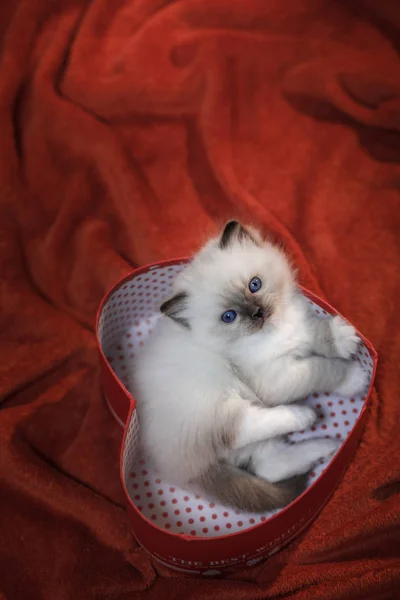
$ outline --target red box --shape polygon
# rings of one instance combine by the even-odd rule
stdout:
[[[104,392],[112,413],[125,429],[121,451],[120,470],[132,531],[140,545],[161,562],[173,568],[188,572],[214,576],[245,564],[252,565],[281,549],[309,525],[329,499],[354,454],[362,434],[377,363],[377,354],[371,344],[360,333],[363,343],[357,356],[370,376],[368,395],[362,397],[346,398],[331,394],[314,394],[305,401],[320,413],[318,421],[312,429],[291,435],[294,441],[308,437],[335,436],[343,442],[335,456],[317,467],[310,475],[310,484],[307,490],[291,504],[282,510],[264,515],[249,515],[215,504],[160,479],[152,466],[146,463],[138,453],[139,429],[135,408],[136,403],[129,391],[129,381],[134,373],[134,360],[156,320],[161,317],[158,309],[163,300],[167,299],[174,276],[184,267],[186,260],[172,260],[137,269],[115,285],[103,300],[98,312],[96,328]],[[310,292],[303,289],[320,318],[337,313],[333,308]]]

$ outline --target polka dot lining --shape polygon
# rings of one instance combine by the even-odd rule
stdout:
[[[123,476],[131,500],[148,520],[170,532],[202,537],[210,537],[237,533],[265,521],[278,511],[269,512],[263,515],[239,512],[215,503],[200,495],[196,495],[160,478],[152,464],[141,457],[139,447],[139,424],[134,411],[129,424],[123,452]],[[99,321],[98,335],[104,352],[113,370],[128,390],[135,358],[160,317],[159,306],[169,295],[174,278],[185,267],[181,263],[172,266],[152,267],[146,272],[132,277],[130,281],[126,282],[110,296],[102,311]],[[318,413],[318,420],[312,428],[304,432],[297,432],[290,435],[291,441],[295,442],[314,437],[331,437],[344,441],[350,433],[364,405],[365,397],[348,398],[326,393],[312,395],[305,401]],[[356,358],[368,372],[372,381],[373,359],[366,347],[362,344]],[[309,476],[309,486],[315,481],[329,464],[329,459],[320,463]],[[326,318],[329,314],[316,304],[309,301],[319,318]]]

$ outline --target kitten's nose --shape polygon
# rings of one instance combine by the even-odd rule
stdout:
[[[255,320],[261,318],[263,318],[264,314],[263,315],[263,311],[260,306],[252,313],[252,319]]]

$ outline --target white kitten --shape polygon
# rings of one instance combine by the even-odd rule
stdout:
[[[210,240],[176,279],[173,296],[160,307],[167,318],[161,318],[135,364],[134,385],[143,447],[166,479],[184,485],[198,484],[221,502],[246,511],[265,511],[283,506],[294,499],[304,485],[304,476],[318,460],[332,454],[339,444],[330,439],[314,439],[291,445],[285,441],[285,434],[310,427],[317,417],[311,408],[291,403],[312,393],[325,391],[353,395],[363,392],[368,378],[358,362],[349,360],[360,342],[353,327],[339,318],[317,319],[309,309],[309,304],[296,287],[290,263],[279,249],[261,240],[257,233],[232,220],[225,227],[220,237]]]

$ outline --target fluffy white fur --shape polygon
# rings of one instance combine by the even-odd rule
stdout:
[[[243,509],[261,511],[280,506],[292,500],[299,493],[298,475],[307,473],[318,460],[335,452],[338,446],[336,440],[314,439],[293,446],[286,443],[285,434],[310,427],[317,417],[311,408],[293,403],[313,392],[334,390],[348,396],[362,393],[368,378],[358,362],[351,359],[360,341],[353,327],[338,317],[323,320],[315,318],[295,284],[292,268],[281,250],[262,240],[257,232],[245,228],[235,222],[229,222],[220,237],[210,240],[176,279],[173,297],[161,307],[165,314],[148,340],[134,367],[134,384],[143,447],[166,479],[184,485],[198,484],[221,501]],[[237,312],[236,320],[229,324],[221,321],[221,315],[230,308]],[[249,292],[249,282],[256,276],[263,282],[260,290],[254,293]]]

